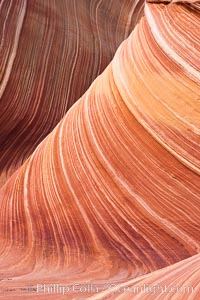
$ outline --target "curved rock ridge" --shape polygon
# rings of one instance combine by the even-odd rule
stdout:
[[[193,300],[199,298],[199,280],[200,272],[199,268],[200,258],[199,254],[175,264],[149,274],[144,275],[129,281],[119,283],[116,281],[99,284],[95,282],[81,282],[73,284],[61,279],[59,282],[51,283],[45,280],[44,280],[42,284],[36,284],[33,280],[28,282],[29,285],[22,280],[19,288],[19,282],[17,284],[10,279],[5,279],[4,286],[7,284],[7,290],[4,288],[4,300],[12,299],[6,295],[8,291],[15,292],[15,299],[21,299],[22,295],[25,300],[30,299],[54,299],[58,300],[63,298],[70,299],[80,299],[81,293],[78,291],[82,289],[82,299],[99,300],[120,300],[145,299],[149,300],[162,299],[173,299]],[[46,294],[43,292],[46,288]]]
[[[0,38],[1,42],[0,51],[0,154],[0,186],[17,169],[49,132],[54,128],[74,102],[85,92],[91,83],[105,68],[112,59],[119,44],[127,37],[143,14],[143,0],[108,1],[104,0],[73,0],[69,1],[63,0],[48,0],[44,1],[38,0],[8,0],[0,2]]]
[[[59,299],[64,296],[53,292],[49,294],[41,290],[43,284],[65,284],[70,288],[66,299],[86,299],[91,296],[95,299],[141,299],[142,295],[115,294],[111,294],[106,290],[109,283],[127,286],[131,283],[167,284],[194,285],[194,294],[167,295],[164,299],[198,299],[198,287],[200,240],[200,224],[199,145],[199,98],[200,18],[198,4],[175,4],[169,5],[149,3],[145,5],[145,15],[128,38],[119,47],[113,60],[101,75],[95,80],[87,91],[72,107],[52,132],[48,135],[24,164],[13,175],[0,190],[0,276],[4,300],[18,298]],[[87,288],[85,293],[73,289],[74,283],[83,284],[94,282],[99,289],[95,294]],[[154,295],[146,295],[144,299],[155,299]],[[36,292],[38,283],[40,291]]]
[[[200,74],[199,70],[200,62],[200,48],[198,26],[200,15],[200,10],[196,6],[178,5],[155,5],[152,10],[148,4],[145,8],[145,16],[140,25],[143,29],[136,28],[137,34],[134,31],[133,36],[129,41],[130,45],[128,54],[125,46],[121,47],[116,57],[113,69],[116,84],[122,97],[139,122],[170,152],[183,163],[197,173],[200,174],[200,119],[199,115],[200,111],[199,104],[200,94],[199,90]],[[126,60],[121,60],[122,55],[129,55],[129,66],[127,66]],[[126,68],[133,70],[132,77]],[[193,6],[193,12],[190,11]]]
[[[87,299],[93,300],[118,299],[122,300],[139,299],[145,299],[149,300],[162,299],[182,299],[191,300],[198,299],[200,294],[199,286],[200,268],[199,270],[200,260],[200,254],[192,257],[171,266],[167,267],[163,269],[119,285],[112,284],[110,287],[110,291],[108,290],[97,294]]]

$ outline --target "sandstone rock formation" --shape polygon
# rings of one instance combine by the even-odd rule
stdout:
[[[87,89],[92,82],[105,68],[111,60],[119,44],[127,37],[143,14],[143,0],[117,0],[111,1],[103,0],[44,0],[1,0],[0,5],[0,37],[1,41],[0,52],[0,135],[0,187],[9,176],[14,172],[33,151],[36,147],[57,124],[71,106]]]
[[[136,299],[152,300],[157,299],[178,299],[189,300],[198,299],[200,294],[199,287],[199,278],[200,274],[199,270],[200,258],[199,254],[173,265],[141,277],[124,283],[119,285],[115,284],[110,285],[110,288],[103,292],[96,294],[90,298],[92,300],[117,299],[123,300]]]
[[[47,136],[23,165],[13,175],[0,190],[0,274],[3,299],[63,299],[62,293],[44,290],[44,285],[49,288],[55,284],[66,287],[65,299],[199,299],[200,222],[199,147],[200,114],[199,110],[200,86],[200,5],[191,1],[165,4],[158,0],[158,3],[146,3],[144,16],[128,38],[119,47],[112,61],[101,75],[95,80],[87,91],[71,108],[51,133]],[[190,293],[167,293],[159,294],[127,293],[122,289],[133,285],[145,285],[153,286],[158,285],[191,286]],[[75,283],[83,287],[89,282],[95,286],[97,290],[74,288]],[[111,284],[121,287],[116,293],[108,289]]]

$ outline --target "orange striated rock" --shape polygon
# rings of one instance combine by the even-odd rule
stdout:
[[[200,15],[200,9],[197,5],[190,14],[190,6],[179,4],[178,6],[174,5],[152,5],[152,7],[146,4],[145,11],[145,18],[132,34],[132,38],[128,42],[130,45],[128,53],[126,47],[121,47],[118,52],[113,66],[115,81],[121,95],[129,108],[140,123],[169,151],[184,164],[199,174],[200,172],[200,148],[199,127],[200,129],[199,106],[200,58],[199,54],[200,50],[198,26]],[[121,56],[129,56],[129,65],[126,60],[122,60]],[[130,76],[129,68],[132,72],[132,76]]]
[[[135,279],[124,283],[119,285],[115,284],[110,285],[109,289],[100,293],[94,293],[95,295],[88,299],[94,300],[115,299],[125,300],[134,299],[145,299],[149,300],[160,299],[184,299],[189,300],[198,299],[200,294],[199,285],[199,281],[200,271],[199,267],[200,261],[200,254],[192,257],[173,265],[144,276]]]
[[[54,128],[74,102],[85,92],[91,83],[105,68],[111,60],[119,44],[128,36],[143,13],[143,0],[108,1],[68,0],[49,0],[45,1],[37,0],[7,0],[0,3],[0,37],[1,41],[0,54],[0,164],[0,186],[19,167],[45,137]]]
[[[198,299],[199,293],[198,288],[200,241],[200,228],[199,144],[199,53],[200,8],[198,4],[179,4],[145,3],[145,15],[129,37],[119,48],[112,62],[68,112],[58,125],[43,141],[20,169],[19,168],[0,190],[0,275],[2,279],[0,284],[5,300],[14,298],[63,299],[61,286],[65,286],[65,299],[144,299],[155,299],[155,295],[131,294],[109,291],[110,284],[124,288],[134,284],[192,286],[190,293],[156,295],[157,299]]]

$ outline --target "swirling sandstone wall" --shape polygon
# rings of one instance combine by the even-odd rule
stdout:
[[[199,137],[200,121],[199,107],[200,57],[200,5],[191,1],[165,4],[158,0],[158,3],[146,3],[144,16],[128,38],[119,47],[113,60],[101,75],[95,80],[87,91],[72,107],[51,133],[47,136],[23,165],[13,175],[0,190],[0,237],[1,243],[0,270],[2,279],[1,286],[5,300],[14,298],[63,299],[63,294],[43,293],[41,285],[66,284],[71,289],[65,294],[66,299],[167,299],[199,299],[200,220],[199,149],[200,141]],[[193,292],[183,294],[175,293],[162,294],[124,293],[124,287],[143,284],[154,285],[191,285]],[[85,293],[72,291],[74,282],[81,284],[92,281],[99,290],[94,293],[88,288]],[[120,288],[115,294],[104,288],[116,283]],[[37,292],[38,282],[41,286]]]
[[[36,147],[53,129],[71,106],[87,89],[91,83],[105,68],[111,60],[119,44],[127,37],[143,14],[143,0],[108,1],[104,0],[44,0],[2,0],[0,4],[0,37],[1,41],[0,56],[0,99],[0,186],[4,184],[6,180],[24,161],[33,151]]]

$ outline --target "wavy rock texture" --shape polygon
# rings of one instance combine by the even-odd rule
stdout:
[[[132,299],[145,299],[149,300],[160,299],[184,299],[188,300],[199,299],[200,292],[199,289],[199,280],[200,272],[199,268],[200,260],[200,255],[196,255],[186,260],[180,262],[172,266],[167,267],[161,270],[156,271],[150,274],[135,279],[122,284],[118,285],[113,284],[110,288],[110,293],[108,290],[92,297],[88,299],[94,300],[113,299],[127,300]]]
[[[49,136],[45,138],[26,162],[7,182],[0,191],[0,215],[1,251],[0,266],[2,281],[3,299],[23,298],[56,299],[64,299],[62,294],[45,294],[41,291],[37,292],[37,284],[66,284],[71,287],[65,299],[86,299],[91,296],[95,299],[160,299],[161,295],[133,295],[121,293],[111,294],[107,291],[101,292],[110,283],[120,284],[127,286],[133,283],[188,285],[193,285],[194,293],[188,294],[162,295],[163,299],[198,299],[200,293],[196,288],[199,284],[200,223],[199,151],[199,104],[200,4],[178,4],[146,3],[145,8],[145,15],[127,40],[122,43],[110,65],[93,83],[86,93],[73,106]],[[84,284],[91,281],[100,289],[95,294],[88,289],[85,293],[72,291],[74,282]]]
[[[54,128],[74,102],[85,92],[91,83],[105,68],[112,59],[119,44],[128,36],[143,13],[143,1],[139,0],[112,1],[102,0],[44,0],[1,0],[0,5],[0,37],[1,41],[0,52],[0,176],[1,186],[11,174],[17,169],[49,132]]]
[[[161,9],[159,5],[152,11],[147,5],[145,11],[147,21],[142,21],[143,30],[138,32],[138,44],[133,38],[132,42],[136,45],[136,49],[132,53],[130,60],[131,65],[136,71],[132,78],[127,71],[127,64],[120,60],[121,55],[126,54],[126,49],[122,48],[118,53],[118,59],[120,62],[116,64],[116,73],[120,72],[121,76],[115,78],[120,93],[129,108],[133,113],[139,122],[166,148],[183,163],[199,174],[200,172],[200,147],[199,130],[200,126],[199,109],[199,91],[200,71],[199,73],[200,60],[199,51],[200,51],[198,27],[195,22],[199,21],[199,8],[191,12],[188,19],[186,14],[188,7],[181,6],[178,12],[175,5],[169,6],[170,13],[166,15],[166,9]],[[144,48],[144,55],[138,53]],[[144,68],[147,63],[149,68]],[[150,42],[151,48],[147,47]],[[143,93],[141,95],[141,89],[143,89]],[[186,16],[183,20],[184,13]]]

